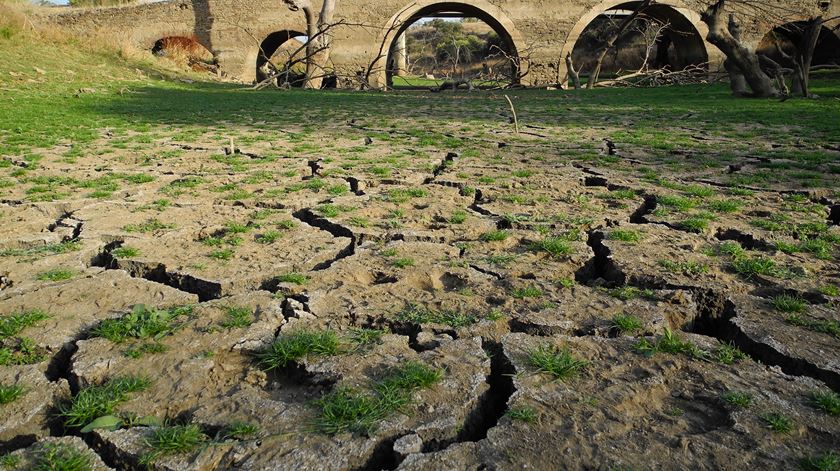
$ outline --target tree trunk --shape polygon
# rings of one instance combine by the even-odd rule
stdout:
[[[565,60],[569,77],[573,84],[575,90],[581,90],[581,83],[579,73],[575,69],[572,59],[571,52],[568,52]]]
[[[638,16],[639,14],[651,4],[652,0],[644,0],[628,17],[624,19],[615,32],[611,35],[600,49],[597,60],[592,72],[589,77],[587,85],[587,89],[592,89],[597,81],[600,74],[603,62],[609,51],[615,44],[615,43]]]
[[[739,74],[752,91],[752,95],[756,97],[776,97],[780,94],[772,79],[761,70],[758,56],[740,43],[740,31],[733,15],[729,15],[729,21],[725,21],[725,0],[718,0],[716,4],[712,5],[702,14],[701,19],[710,28],[707,37],[708,41],[719,48],[725,55],[729,64],[727,71],[737,71],[736,77],[732,78],[734,83],[740,81]],[[736,92],[734,84],[732,90]]]
[[[807,98],[811,96],[810,89],[810,71],[815,49],[821,32],[823,21],[822,16],[812,18],[808,21],[803,32],[801,44],[798,45],[795,61],[797,78],[794,80],[799,83],[795,86],[802,95]]]
[[[313,57],[313,74],[308,74],[306,88],[320,89],[326,72],[326,68],[329,62],[332,42],[332,38],[331,34],[328,30],[333,24],[334,16],[337,0],[324,0],[317,24],[315,45]]]

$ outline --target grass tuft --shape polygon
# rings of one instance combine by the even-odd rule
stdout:
[[[92,336],[105,338],[115,343],[121,343],[133,338],[142,340],[149,339],[158,340],[176,331],[180,326],[177,322],[178,317],[192,314],[192,307],[178,307],[165,310],[149,309],[142,305],[136,305],[130,313],[118,319],[106,319],[92,330]]]
[[[557,381],[563,381],[577,376],[581,371],[587,367],[588,362],[574,357],[568,348],[561,348],[551,345],[542,345],[527,352],[529,363],[539,372],[547,374],[551,376]]]
[[[26,391],[23,387],[19,385],[15,385],[7,386],[3,384],[0,384],[0,405],[10,404],[18,399],[24,395]]]
[[[339,340],[337,334],[333,331],[327,330],[323,331],[300,331],[282,335],[265,350],[257,355],[261,367],[267,371],[286,367],[308,355],[331,356],[339,353]]]
[[[816,391],[810,394],[810,404],[814,407],[832,416],[840,416],[840,395],[830,391]]]
[[[159,427],[153,429],[151,435],[146,441],[146,445],[153,450],[141,458],[141,463],[147,465],[152,463],[161,457],[171,455],[191,453],[208,440],[208,438],[195,423],[186,425],[167,425]]]
[[[81,390],[72,400],[69,405],[61,406],[59,416],[63,419],[65,427],[72,428],[81,428],[98,418],[105,415],[111,415],[118,404],[128,399],[128,394],[143,391],[152,385],[151,380],[145,377],[135,376],[115,377],[103,384],[91,386]]]

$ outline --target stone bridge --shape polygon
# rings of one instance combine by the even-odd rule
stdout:
[[[339,0],[335,18],[342,23],[333,30],[335,36],[331,59],[342,86],[353,86],[353,79],[362,71],[370,71],[369,82],[379,85],[386,83],[388,59],[398,37],[415,20],[425,16],[453,14],[476,17],[488,23],[505,41],[511,54],[524,58],[521,82],[530,85],[556,84],[567,75],[563,57],[572,50],[586,26],[605,11],[630,8],[640,2],[616,0]],[[115,35],[115,39],[128,40],[139,47],[151,49],[157,40],[171,36],[195,36],[215,57],[221,69],[229,78],[245,82],[254,81],[261,48],[270,56],[283,42],[306,31],[304,13],[291,11],[279,0],[173,0],[156,3],[121,7],[87,9],[62,9],[50,15],[50,20],[84,33],[97,31]],[[659,0],[646,14],[670,24],[678,33],[671,38],[678,56],[688,63],[709,62],[713,68],[723,59],[720,51],[705,41],[707,29],[700,19],[700,12],[686,4],[694,0]],[[753,19],[742,23],[744,41],[754,48],[775,25],[773,21]],[[809,0],[767,0],[792,8],[800,4],[803,13],[810,8],[821,8],[829,18],[840,15],[840,2]],[[835,19],[825,30],[833,42],[838,40]],[[314,4],[320,8],[320,0],[314,0]]]

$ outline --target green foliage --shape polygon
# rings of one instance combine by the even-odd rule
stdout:
[[[805,300],[800,297],[783,294],[773,298],[772,304],[776,310],[787,313],[804,313],[807,309],[807,304]]]
[[[707,355],[692,343],[681,338],[670,329],[666,329],[665,333],[654,342],[642,338],[634,347],[637,352],[648,356],[652,356],[658,353],[680,354],[684,354],[694,358],[703,358]]]
[[[386,331],[379,329],[373,329],[361,328],[359,329],[352,329],[349,336],[349,340],[356,345],[358,349],[363,350],[368,349],[376,345],[380,345],[382,343],[382,339]]]
[[[708,273],[710,269],[708,265],[694,261],[675,262],[670,260],[659,260],[658,265],[670,272],[678,274],[683,274],[689,276],[695,276]]]
[[[775,432],[782,434],[787,434],[791,432],[795,424],[791,419],[780,413],[768,413],[761,416],[762,420],[766,423],[768,428]]]
[[[259,425],[247,422],[236,421],[238,422],[233,422],[226,427],[223,434],[223,439],[231,439],[242,440],[251,438],[259,434],[260,430]]]
[[[32,471],[89,471],[93,469],[94,458],[90,452],[84,452],[67,445],[50,443],[42,446],[38,451],[37,457]]]
[[[135,258],[140,255],[139,249],[131,247],[126,246],[122,246],[115,249],[111,251],[111,255],[119,259],[126,259]]]
[[[155,218],[151,218],[140,224],[131,224],[123,226],[123,230],[127,232],[152,233],[172,229],[173,229],[177,226],[173,224],[166,224]]]
[[[332,331],[327,330],[323,331],[300,331],[287,334],[283,334],[266,349],[256,355],[263,370],[269,371],[280,368],[284,368],[308,355],[329,356],[339,354],[339,340],[337,334]]]
[[[149,309],[142,305],[136,305],[130,313],[118,319],[106,319],[92,330],[92,336],[105,338],[115,343],[121,343],[131,338],[143,340],[148,339],[158,340],[173,333],[180,326],[177,322],[178,318],[192,314],[192,307],[177,307],[166,310],[156,309]]]
[[[628,243],[638,243],[641,239],[641,235],[638,231],[632,230],[611,230],[608,235],[608,240],[613,240],[622,241]]]
[[[810,402],[812,406],[819,409],[832,416],[840,416],[840,395],[831,391],[816,391],[810,394]]]
[[[0,405],[10,404],[16,400],[24,395],[26,391],[24,387],[20,385],[12,385],[8,386],[4,384],[0,383]]]
[[[618,314],[612,318],[612,328],[622,334],[636,333],[642,330],[644,326],[642,322],[638,317],[628,314]]]
[[[230,329],[239,328],[244,328],[249,326],[254,322],[253,311],[250,307],[242,307],[230,306],[226,308],[226,315],[224,320],[220,324],[222,327]]]
[[[749,407],[752,403],[752,397],[748,393],[736,391],[728,391],[722,396],[725,401],[730,405],[737,408],[745,408]]]
[[[65,269],[61,269],[59,268],[40,273],[36,278],[37,280],[42,281],[53,281],[51,282],[65,281],[71,279],[76,275],[76,271]]]
[[[830,450],[829,452],[814,456],[806,457],[800,463],[802,471],[836,471],[840,470],[840,456]]]
[[[713,356],[715,360],[723,364],[731,365],[741,360],[748,358],[746,354],[744,353],[733,344],[729,343],[724,343],[718,347]]]
[[[25,329],[51,317],[49,314],[42,310],[37,309],[16,314],[0,316],[0,339],[8,338],[17,335]]]
[[[541,345],[527,352],[529,364],[536,368],[538,372],[547,374],[553,377],[555,381],[564,381],[575,377],[588,366],[589,362],[574,357],[568,348],[561,348],[551,345]]]
[[[146,444],[152,451],[142,457],[141,463],[147,465],[152,463],[161,457],[166,456],[191,453],[208,440],[208,438],[196,424],[189,424],[187,425],[166,425],[152,429],[151,436],[147,439]]]
[[[449,219],[449,224],[461,224],[465,222],[467,218],[467,212],[459,210],[454,212]]]
[[[658,298],[657,297],[654,291],[650,289],[642,289],[632,286],[623,286],[618,288],[608,289],[607,292],[610,296],[626,301],[639,298],[649,299],[653,300]]]
[[[288,273],[275,277],[275,280],[281,283],[288,283],[298,285],[304,285],[308,282],[308,278],[306,275],[298,273]]]
[[[81,390],[72,400],[69,405],[62,405],[59,415],[63,420],[66,427],[71,428],[79,428],[83,427],[99,417],[106,415],[112,415],[117,405],[127,400],[129,394],[146,390],[152,383],[148,378],[136,376],[126,376],[113,378],[101,385],[90,386]]]
[[[403,410],[411,403],[413,394],[417,390],[430,388],[442,378],[443,372],[420,362],[408,361],[393,369],[390,374],[374,385],[372,391],[358,391],[347,388],[339,388],[314,402],[320,413],[317,426],[323,433],[332,434],[350,432],[370,434],[375,430],[379,422],[397,410]]]
[[[548,253],[553,257],[559,257],[571,254],[574,251],[567,238],[559,237],[549,237],[531,245],[531,250]]]
[[[402,269],[405,268],[411,267],[415,265],[415,263],[414,259],[410,258],[401,258],[393,261],[392,264],[394,267]]]
[[[537,412],[533,408],[525,406],[520,407],[514,407],[507,410],[505,414],[508,417],[512,420],[517,421],[528,423],[534,423],[538,421],[539,417]]]
[[[680,212],[684,212],[694,208],[695,207],[695,203],[689,199],[677,196],[658,196],[657,199],[657,204]]]
[[[502,230],[496,230],[498,231],[493,231],[482,234],[479,240],[486,242],[495,242],[502,241],[506,240],[509,236],[509,232]]]
[[[514,289],[511,293],[514,298],[519,299],[537,298],[542,296],[543,294],[542,290],[534,286],[525,287]]]

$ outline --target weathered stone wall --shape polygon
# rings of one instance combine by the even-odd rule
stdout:
[[[556,83],[566,75],[563,57],[570,51],[585,28],[598,14],[626,2],[617,0],[462,0],[456,3],[437,0],[340,0],[335,18],[345,23],[335,29],[332,62],[341,77],[352,77],[360,71],[373,70],[372,81],[380,84],[385,79],[384,66],[390,43],[395,39],[400,28],[414,15],[438,7],[481,14],[486,21],[492,21],[509,36],[520,54],[529,58],[529,73],[522,81],[532,85]],[[99,31],[110,32],[143,48],[150,48],[155,41],[168,35],[194,35],[216,56],[223,71],[230,77],[246,82],[255,79],[255,65],[260,42],[273,32],[285,30],[306,31],[303,12],[290,12],[280,0],[173,0],[166,2],[126,7],[87,9],[62,9],[49,15],[48,20],[82,32]],[[659,4],[667,6],[671,13],[690,23],[705,38],[706,28],[699,19],[703,0],[660,0]],[[755,46],[766,33],[783,20],[744,15],[742,20],[746,42]],[[769,0],[797,12],[785,20],[795,20],[825,3],[815,0]],[[704,42],[703,47],[713,67],[723,58],[714,46]],[[840,15],[840,2],[829,3],[827,17]]]

